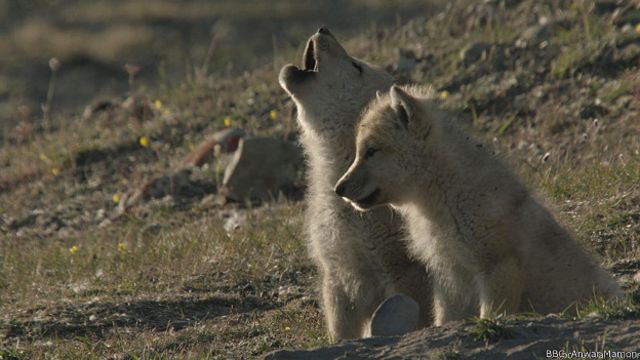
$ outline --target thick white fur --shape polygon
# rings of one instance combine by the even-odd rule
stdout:
[[[332,35],[318,33],[310,38],[307,47],[313,46],[318,71],[302,81],[295,79],[295,67],[288,65],[281,70],[280,84],[291,96],[297,107],[301,138],[308,160],[308,184],[306,224],[309,252],[320,270],[322,305],[332,340],[369,336],[371,316],[379,305],[387,298],[395,294],[404,294],[418,301],[421,309],[419,325],[424,326],[431,324],[432,298],[430,280],[423,265],[409,258],[405,234],[402,228],[400,216],[386,206],[366,214],[356,211],[338,197],[333,190],[334,184],[350,163],[354,152],[355,123],[364,106],[374,97],[376,90],[387,89],[393,81],[389,75],[349,56]]]
[[[337,185],[343,185],[344,195],[360,209],[370,209],[382,204],[391,204],[403,214],[411,234],[411,249],[428,267],[434,276],[435,320],[436,325],[474,315],[484,317],[497,313],[534,312],[543,313],[559,312],[577,302],[584,302],[595,296],[609,298],[622,296],[618,284],[589,257],[543,205],[532,196],[511,171],[462,130],[441,110],[428,89],[419,87],[392,87],[390,93],[374,101],[363,116],[358,128],[356,160]],[[376,201],[358,202],[377,189]]]

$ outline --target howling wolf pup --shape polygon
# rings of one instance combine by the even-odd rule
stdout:
[[[434,277],[435,325],[478,314],[482,317],[503,313],[535,311],[541,313],[560,312],[575,302],[584,301],[595,296],[607,298],[620,297],[622,293],[615,281],[599,268],[552,216],[505,166],[461,130],[440,110],[429,88],[392,86],[390,92],[374,101],[363,115],[357,129],[355,161],[334,188],[336,193],[361,210],[373,209],[383,204],[390,204],[402,213],[410,231],[412,251],[428,266]]]
[[[350,56],[327,29],[321,28],[309,40],[304,51],[301,68],[291,65],[283,66],[278,81],[296,104],[302,144],[308,159],[308,184],[306,224],[309,251],[320,272],[322,305],[332,340],[390,334],[411,330],[431,324],[432,306],[431,284],[424,265],[409,258],[406,237],[402,229],[400,216],[385,206],[364,214],[356,211],[334,194],[333,185],[348,167],[355,151],[353,142],[355,124],[359,114],[367,103],[374,98],[377,90],[389,89],[393,81],[388,74]],[[375,311],[384,302],[382,309],[391,310],[377,322],[387,329],[379,332],[371,323]],[[397,300],[400,294],[411,299],[408,307],[406,301],[384,301],[389,298]]]

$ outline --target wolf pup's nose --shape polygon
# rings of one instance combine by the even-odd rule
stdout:
[[[345,188],[344,183],[341,183],[337,185],[334,190],[337,195],[341,197],[343,196],[345,192]]]
[[[317,32],[317,33],[321,34],[328,35],[330,34],[329,30],[325,27],[320,27]]]

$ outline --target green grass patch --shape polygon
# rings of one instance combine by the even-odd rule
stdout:
[[[588,302],[580,304],[572,304],[559,314],[561,319],[571,320],[588,319],[592,318],[610,320],[625,320],[640,319],[640,305],[630,297],[626,297],[622,299],[612,299],[608,300],[593,296]]]
[[[476,317],[472,318],[473,325],[468,329],[468,333],[472,335],[477,340],[481,340],[489,343],[498,341],[502,339],[506,339],[512,336],[511,332],[505,327],[502,321],[502,316],[498,316],[493,318],[480,318]]]
[[[594,63],[600,53],[600,50],[612,39],[616,31],[612,24],[603,18],[597,17],[590,13],[585,9],[581,9],[575,20],[580,25],[571,27],[571,30],[559,30],[551,40],[552,43],[560,45],[562,50],[552,65],[551,71],[552,75],[560,78],[573,75],[575,71],[590,63]]]

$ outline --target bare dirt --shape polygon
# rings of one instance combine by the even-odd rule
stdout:
[[[468,322],[448,324],[439,328],[429,328],[400,337],[386,337],[366,339],[341,343],[335,346],[312,350],[280,351],[269,354],[264,358],[273,360],[300,359],[312,360],[319,359],[480,359],[484,360],[507,359],[525,360],[539,358],[558,358],[564,354],[585,358],[615,358],[616,354],[604,353],[608,351],[639,353],[640,345],[640,320],[602,320],[568,321],[550,317],[539,320],[508,321],[503,326],[503,339],[491,341],[479,339],[469,332],[474,325]],[[588,353],[588,356],[579,356],[578,352]]]

